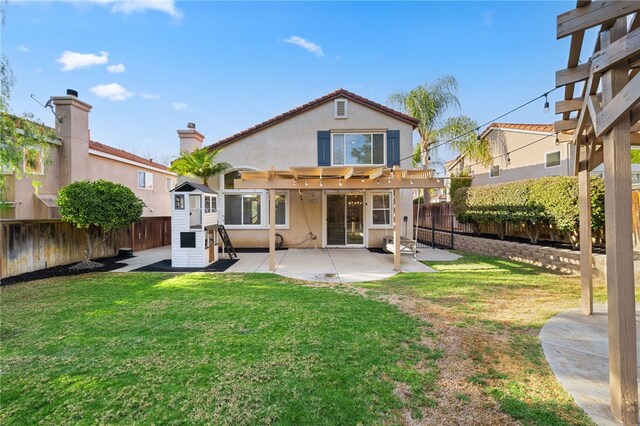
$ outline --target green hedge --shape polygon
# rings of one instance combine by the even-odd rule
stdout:
[[[554,176],[499,184],[457,189],[452,198],[452,205],[458,222],[471,224],[477,233],[485,224],[496,224],[500,237],[504,237],[504,225],[508,223],[525,225],[532,242],[536,242],[542,226],[548,226],[557,231],[571,234],[576,232],[579,227],[578,182],[576,177]],[[596,231],[604,227],[604,184],[601,178],[591,177],[592,229]]]

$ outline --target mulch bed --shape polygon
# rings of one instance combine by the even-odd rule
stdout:
[[[205,267],[194,267],[196,268],[183,267],[175,268],[171,266],[171,259],[167,259],[133,270],[133,272],[223,272],[233,265],[239,259],[221,259]]]
[[[123,263],[118,262],[127,258],[125,257],[114,256],[94,260],[94,261],[102,264],[102,266],[94,269],[85,269],[75,270],[70,268],[77,264],[77,262],[71,264],[52,267],[1,279],[0,284],[1,286],[23,282],[50,278],[54,277],[73,276],[96,272],[107,272],[127,266]]]

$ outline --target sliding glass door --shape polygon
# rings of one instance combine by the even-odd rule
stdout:
[[[364,194],[327,194],[326,199],[326,240],[328,246],[360,246],[364,245]]]

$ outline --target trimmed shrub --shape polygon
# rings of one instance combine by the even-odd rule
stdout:
[[[543,226],[548,226],[554,230],[572,235],[576,234],[579,227],[578,184],[576,177],[556,176],[498,184],[458,189],[451,199],[454,213],[459,222],[470,224],[478,234],[484,225],[491,223],[497,225],[498,235],[503,239],[505,223],[524,224],[532,243],[536,242]],[[601,178],[591,177],[592,230],[596,231],[604,227],[604,185]]]

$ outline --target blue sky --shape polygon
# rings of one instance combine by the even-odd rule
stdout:
[[[92,139],[161,160],[178,154],[177,131],[193,120],[209,144],[341,87],[384,104],[390,93],[411,88],[449,73],[459,81],[460,110],[450,114],[463,113],[482,123],[554,87],[554,72],[566,65],[568,39],[555,41],[555,16],[572,8],[575,2],[347,2],[275,2],[251,3],[158,1],[152,4],[135,2],[118,3],[108,0],[62,1],[9,1],[0,47],[9,59],[17,80],[12,93],[11,108],[14,113],[31,112],[51,126],[54,117],[30,98],[31,93],[43,102],[69,88],[78,90],[81,98],[94,106],[90,118]],[[541,100],[501,120],[505,122],[551,123],[555,118],[552,112],[544,114]],[[445,149],[438,154],[444,161],[453,155]],[[560,98],[560,90],[550,95],[550,103]]]

